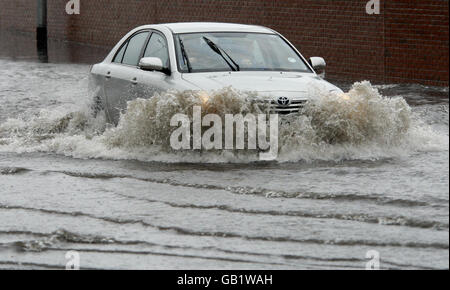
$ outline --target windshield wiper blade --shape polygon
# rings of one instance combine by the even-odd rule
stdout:
[[[184,44],[181,38],[179,38],[180,47],[182,55],[184,59],[188,69],[189,74],[190,73],[192,72],[192,68],[188,57],[185,49]]]
[[[211,49],[221,56],[230,67],[233,71],[240,71],[240,66],[228,55],[226,51],[220,48],[219,46],[209,39],[207,37],[203,36],[203,38],[207,44],[211,47]],[[233,64],[232,66],[230,62],[229,62],[223,54],[224,53]]]

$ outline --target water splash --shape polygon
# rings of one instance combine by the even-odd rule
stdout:
[[[158,94],[149,99],[139,99],[128,102],[127,112],[123,114],[117,127],[106,124],[104,113],[94,118],[87,107],[74,112],[54,110],[43,110],[34,116],[11,119],[0,125],[0,151],[25,152],[50,152],[80,158],[136,159],[144,161],[181,162],[251,162],[259,160],[257,152],[251,151],[172,151],[169,145],[170,135],[176,128],[170,126],[170,120],[175,113],[182,113],[192,117],[192,108],[196,105],[202,106],[203,114],[215,113],[222,117],[226,114],[268,113],[268,105],[252,101],[260,97],[255,93],[242,93],[231,88],[208,93],[207,97],[191,91]],[[375,159],[407,155],[418,151],[441,150],[448,150],[448,135],[436,132],[417,115],[411,109],[403,98],[399,97],[390,98],[384,97],[368,82],[355,83],[347,94],[324,94],[310,101],[306,106],[303,113],[281,118],[279,129],[279,139],[280,149],[278,162],[327,160],[338,161],[349,159]]]

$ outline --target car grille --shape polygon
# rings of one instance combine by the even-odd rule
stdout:
[[[274,100],[275,101],[271,101],[271,113],[277,113],[282,115],[286,115],[295,113],[299,113],[304,107],[307,101],[308,100],[292,100],[289,105],[284,106],[279,104]]]

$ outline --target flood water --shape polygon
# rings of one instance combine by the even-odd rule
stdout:
[[[101,118],[89,119],[88,64],[44,64],[32,61],[1,58],[0,67],[0,269],[65,269],[67,251],[79,251],[81,269],[364,269],[368,260],[365,253],[372,250],[379,251],[381,269],[449,269],[449,134],[448,89],[410,85],[365,86],[369,89],[378,89],[383,96],[408,103],[407,109],[408,127],[404,137],[384,145],[378,140],[388,140],[378,129],[376,137],[358,142],[348,141],[341,144],[317,144],[298,139],[284,145],[284,153],[278,161],[261,163],[249,158],[228,159],[221,155],[179,155],[140,147],[112,145],[104,141],[117,131],[107,126]],[[388,117],[398,117],[398,113],[384,98],[375,108],[373,122],[382,122],[386,134],[397,125],[389,122]]]

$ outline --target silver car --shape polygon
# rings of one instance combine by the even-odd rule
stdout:
[[[323,80],[325,63],[322,57],[311,57],[308,62],[293,45],[279,33],[266,27],[223,23],[174,23],[142,26],[132,30],[118,42],[103,62],[93,65],[90,78],[96,104],[96,108],[105,110],[109,122],[117,124],[121,111],[125,110],[127,102],[133,99],[150,97],[156,92],[162,92],[171,89],[180,91],[187,90],[209,91],[231,86],[238,90],[256,92],[260,95],[273,97],[272,103],[275,111],[281,114],[297,113],[304,102],[316,95],[318,91],[342,92],[339,88]],[[322,74],[316,74],[317,70],[323,70]]]

